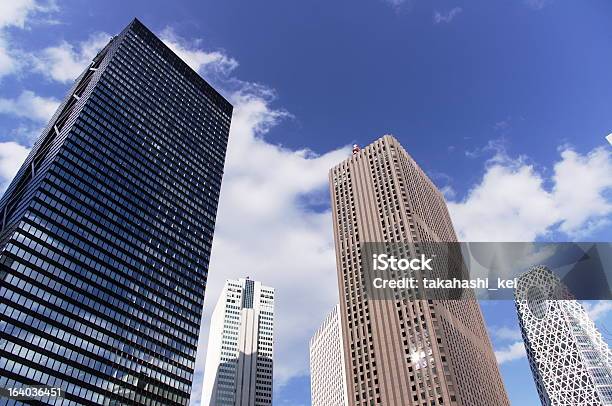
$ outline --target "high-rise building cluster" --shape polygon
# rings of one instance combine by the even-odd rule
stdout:
[[[505,405],[509,403],[477,301],[469,293],[458,300],[436,300],[398,295],[382,299],[369,294],[365,286],[367,277],[362,261],[367,243],[408,244],[419,254],[419,246],[457,241],[443,196],[393,136],[386,135],[362,149],[354,145],[352,156],[330,170],[330,183],[340,303],[310,340],[312,405],[336,404],[400,406],[415,405]],[[521,278],[516,293],[517,309],[530,364],[543,405],[609,405],[612,391],[612,360],[609,348],[580,304],[574,300],[549,296],[559,285],[558,278],[545,268],[535,267]],[[341,340],[341,355],[330,355]],[[333,392],[347,397],[345,401],[332,397]],[[343,364],[343,374],[337,372],[336,364]]]
[[[35,404],[62,405],[108,405],[185,406],[189,404],[218,202],[233,106],[141,23],[135,19],[102,49],[75,82],[0,201],[0,389],[25,386],[61,388],[61,397],[47,396]],[[419,298],[401,295],[375,301],[366,294],[362,257],[365,243],[411,243],[418,256],[424,243],[450,243],[458,241],[442,194],[394,137],[387,134],[363,149],[355,145],[352,155],[329,171],[339,301],[309,342],[312,406],[503,406],[509,403],[477,299],[469,294],[460,300]],[[531,368],[543,406],[612,405],[612,353],[580,303],[573,299],[554,274],[544,267],[535,267],[521,277],[516,292],[516,306]],[[275,290],[249,278],[226,281],[210,321],[202,399],[203,406],[268,406],[273,400]],[[22,405],[14,398],[9,405]]]

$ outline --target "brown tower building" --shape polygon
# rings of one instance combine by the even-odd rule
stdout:
[[[457,240],[443,196],[394,137],[386,135],[364,149],[354,148],[354,155],[330,170],[330,183],[333,211],[335,247],[340,291],[341,319],[345,352],[348,396],[350,405],[419,406],[445,405],[482,406],[509,405],[481,312],[476,300],[373,300],[364,298],[365,289],[361,259],[363,244],[367,242],[452,242]]]

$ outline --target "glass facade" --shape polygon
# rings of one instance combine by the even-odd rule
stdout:
[[[209,260],[232,111],[232,106],[136,19],[97,55],[89,68],[77,80],[0,201],[0,387],[43,385],[63,388],[64,398],[38,399],[45,405],[188,405],[190,395]]]
[[[272,404],[273,394],[274,309],[274,289],[257,281],[242,278],[237,280],[227,280],[215,307],[211,319],[201,402],[201,406],[267,406]]]

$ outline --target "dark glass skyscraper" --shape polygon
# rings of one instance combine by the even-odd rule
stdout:
[[[0,201],[0,387],[27,385],[47,385],[64,388],[64,399],[43,399],[42,404],[69,405],[188,405],[191,387],[208,266],[232,110],[230,104],[137,20],[133,21],[97,55],[88,69],[80,75]]]

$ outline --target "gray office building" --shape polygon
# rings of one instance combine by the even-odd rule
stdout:
[[[254,280],[241,278],[237,280],[227,280],[215,307],[211,319],[201,402],[201,406],[266,406],[272,404],[273,392],[274,299],[274,289]]]

